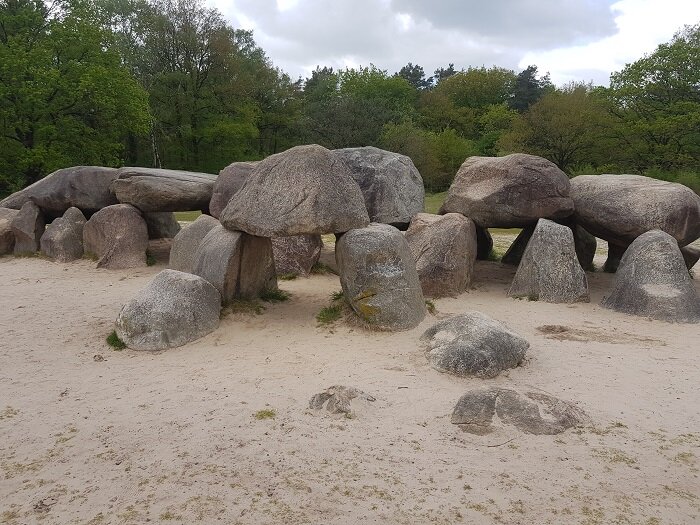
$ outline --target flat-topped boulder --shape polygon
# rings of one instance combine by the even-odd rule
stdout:
[[[307,276],[310,274],[313,267],[319,260],[323,246],[323,242],[320,235],[300,235],[296,236],[283,237],[272,239],[272,246],[276,271],[278,275],[298,275]]]
[[[435,369],[462,377],[473,376],[481,378],[493,378],[503,371],[520,365],[530,345],[527,341],[502,323],[475,310],[439,322],[427,330],[420,339],[428,349],[427,357],[430,363]]]
[[[494,227],[505,228],[523,227],[536,223],[539,218],[561,219],[573,213],[574,205],[570,195],[570,186],[568,176],[553,163],[541,157],[523,154],[514,154],[503,157],[470,157],[460,167],[439,213],[460,213],[474,220],[477,225],[486,228]]]
[[[141,214],[135,207],[127,204],[119,204],[106,207],[96,213],[88,220],[83,229],[84,254],[97,258],[97,268],[122,269],[146,266],[146,252],[149,240],[146,223]]]
[[[118,337],[130,348],[136,350],[161,350],[180,346],[200,338],[215,330],[219,325],[221,305],[221,297],[213,285],[200,277],[190,274],[173,270],[163,270],[153,278],[151,282],[131,300],[123,306],[116,321],[115,330]]]
[[[69,207],[76,207],[88,216],[104,207],[118,203],[116,197],[109,187],[117,175],[117,169],[94,166],[78,166],[57,170],[40,180],[0,201],[0,207],[19,209],[30,200],[39,206],[47,219],[59,218]]]
[[[655,230],[640,235],[626,250],[619,265],[611,291],[602,301],[602,306],[619,312],[671,322],[682,323],[700,323],[700,297],[690,277],[684,260],[676,240],[668,234],[659,230]]]
[[[256,160],[249,162],[234,162],[221,170],[215,182],[212,195],[209,206],[209,213],[218,219],[234,194],[239,191],[258,163]]]
[[[415,264],[414,257],[403,234],[393,226],[373,223],[367,227],[349,231],[336,242],[336,258],[339,270],[341,284],[345,299],[357,315],[367,326],[377,329],[390,331],[407,330],[415,327],[423,320],[426,314],[425,302]]]
[[[423,211],[425,194],[423,180],[412,160],[407,156],[373,147],[335,149],[333,153],[341,159],[350,170],[352,176],[362,191],[371,222],[389,224],[402,228],[407,227],[413,217]]]
[[[585,175],[574,177],[571,181],[571,194],[575,204],[575,220],[590,233],[624,249],[638,237],[649,230],[661,230],[675,238],[680,246],[685,246],[700,237],[700,197],[689,188],[680,184],[663,181],[639,175]]]
[[[253,170],[246,184],[233,196],[220,216],[221,223],[229,230],[246,232],[252,235],[270,238],[304,234],[341,233],[369,225],[369,220],[362,193],[346,165],[329,150],[317,145],[295,147],[282,153],[273,155],[260,162]]]
[[[84,253],[83,244],[83,230],[87,220],[78,208],[72,207],[65,212],[63,216],[54,220],[51,224],[47,225],[46,229],[40,240],[41,252],[48,257],[60,262],[68,262],[82,258]]]
[[[113,181],[110,187],[120,203],[129,204],[144,212],[166,212],[200,210],[207,212],[217,175],[185,171],[154,168],[126,167],[118,170],[117,178]]]
[[[12,253],[14,248],[15,241],[15,237],[11,227],[12,222],[19,212],[18,210],[7,208],[0,208],[0,256]]]
[[[27,201],[21,208],[16,216],[12,219],[11,228],[15,240],[14,247],[14,255],[26,255],[36,253],[40,247],[40,241],[45,229],[45,220],[40,208],[32,201]]]
[[[224,305],[230,304],[234,299],[250,300],[259,297],[266,291],[277,289],[277,282],[270,238],[254,237],[243,232],[235,232],[218,225],[211,229],[200,243],[194,257],[192,272],[213,284],[220,294]]]
[[[572,230],[567,227],[545,219],[540,219],[525,249],[508,294],[512,297],[556,303],[588,302],[589,298],[587,277],[577,257]]]
[[[415,258],[416,267],[424,295],[435,298],[458,295],[467,290],[472,281],[475,261],[477,254],[477,243],[474,222],[460,214],[449,213],[443,216],[424,213],[420,213],[413,218],[405,235],[407,241]]]

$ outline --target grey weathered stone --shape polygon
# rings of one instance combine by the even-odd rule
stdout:
[[[700,197],[690,189],[680,184],[668,182],[637,175],[586,175],[574,177],[571,181],[571,194],[575,203],[575,220],[590,233],[611,243],[625,248],[639,236],[648,231],[657,229],[664,231],[677,239],[680,246],[685,246],[700,237]]]
[[[555,164],[543,158],[524,154],[513,154],[503,157],[470,157],[461,166],[449,190],[448,195],[441,209],[441,213],[453,212],[460,213],[474,220],[477,225],[486,228],[493,227],[506,228],[523,227],[536,223],[539,218],[548,218],[557,219],[567,217],[573,213],[573,202],[569,194],[569,179]]]
[[[66,211],[62,217],[55,219],[52,223],[48,225],[40,241],[41,252],[45,255],[59,262],[68,262],[79,259],[83,257],[83,230],[87,220],[78,208],[72,207]]]
[[[19,212],[13,219],[11,223],[11,229],[15,238],[14,251],[14,255],[23,255],[35,253],[39,250],[41,237],[45,229],[45,219],[39,207],[32,201],[27,201],[21,208]]]
[[[154,277],[152,281],[121,309],[117,319],[115,328],[117,336],[130,348],[137,350],[159,350],[181,346],[204,336],[218,328],[221,305],[221,298],[214,286],[198,276],[173,270],[164,270]]]
[[[110,189],[110,185],[117,175],[117,169],[93,166],[76,166],[55,171],[42,179],[22,190],[11,195],[0,202],[0,206],[10,208],[19,209],[27,202],[31,200],[39,206],[47,219],[59,218],[69,207],[77,207],[87,216],[107,206],[119,203],[114,194]]]
[[[14,248],[15,241],[15,237],[11,227],[12,222],[19,212],[18,210],[7,208],[0,208],[0,256],[12,253]]]
[[[221,170],[214,185],[212,196],[209,207],[209,211],[212,216],[219,218],[221,214],[234,194],[238,192],[252,172],[258,162],[235,162]]]
[[[685,262],[675,239],[665,232],[654,230],[641,235],[627,248],[617,271],[611,291],[602,301],[602,306],[619,312],[671,322],[684,323],[700,323],[700,298],[689,275]]]
[[[235,299],[251,299],[259,296],[265,291],[277,288],[276,276],[270,239],[251,236],[241,232],[230,231],[219,225],[209,231],[200,244],[195,254],[192,272],[202,277],[214,285],[221,295],[224,304],[228,304]]]
[[[535,229],[535,224],[522,229],[520,233],[512,243],[501,259],[501,263],[515,266],[519,265],[528,243],[533,234]]]
[[[493,387],[468,392],[459,399],[452,413],[451,421],[467,432],[479,435],[488,434],[498,429],[493,420],[496,414],[501,425],[513,426],[525,433],[540,435],[552,435],[559,434],[570,428],[586,424],[589,420],[584,412],[570,403],[540,392],[530,392],[520,393],[510,389]]]
[[[455,296],[467,290],[472,280],[477,251],[476,233],[474,223],[463,215],[451,213],[442,216],[424,213],[420,213],[413,218],[405,236],[416,261],[416,267],[424,296],[435,298],[449,296]]]
[[[574,239],[575,249],[579,262],[585,271],[595,271],[594,260],[597,248],[597,242],[596,238],[581,226],[577,224],[570,225]]]
[[[84,254],[97,257],[97,268],[122,269],[146,266],[146,251],[148,247],[148,233],[145,221],[138,210],[133,206],[126,204],[119,204],[106,207],[96,213],[88,220],[83,229]]]
[[[169,268],[188,273],[192,273],[196,252],[200,244],[206,235],[215,227],[220,225],[219,221],[208,215],[202,214],[195,221],[181,229],[181,231],[174,237],[170,253]]]
[[[421,339],[428,349],[428,360],[435,369],[462,377],[473,376],[484,378],[493,378],[506,369],[515,368],[522,362],[529,347],[529,343],[502,323],[476,311],[472,311],[442,321],[429,328],[423,335]]]
[[[604,272],[609,273],[615,273],[618,268],[627,247],[620,246],[610,243],[608,243],[607,257],[603,268]]]
[[[308,276],[313,266],[318,262],[321,252],[323,246],[323,242],[320,235],[300,235],[296,236],[283,237],[272,239],[272,246],[274,257],[275,267],[278,275],[282,275],[286,274]]]
[[[575,249],[572,231],[567,227],[545,219],[540,219],[526,248],[508,293],[512,297],[522,297],[554,303],[588,302],[589,298],[587,278],[578,260]]]
[[[209,203],[211,199],[216,176],[211,174],[152,168],[127,167],[118,169],[118,175],[111,185],[111,189],[115,194],[119,202],[133,205],[143,212],[167,212],[197,210],[208,211]]]
[[[354,387],[338,385],[334,385],[322,392],[314,395],[310,400],[309,404],[309,408],[319,410],[326,404],[326,410],[333,414],[340,414],[353,415],[351,403],[352,399],[359,398],[367,401],[374,402],[376,398]]]
[[[684,259],[686,266],[689,270],[693,268],[697,263],[700,259],[700,247],[691,245],[687,245],[681,249],[681,253]]]
[[[407,226],[415,215],[423,211],[425,194],[423,180],[419,172],[409,157],[373,147],[335,149],[333,153],[343,161],[350,170],[352,176],[362,191],[369,216],[371,222],[390,224],[403,229]]]
[[[156,264],[162,264],[167,266],[169,262],[173,239],[169,238],[163,238],[159,239],[150,239],[148,243],[147,254]]]
[[[171,212],[154,212],[150,213],[144,213],[143,216],[146,222],[149,236],[149,239],[155,239],[174,238],[179,232],[181,228],[173,213]]]
[[[477,241],[477,260],[489,260],[493,249],[493,239],[488,230],[475,224],[476,237]]]
[[[362,321],[371,327],[384,330],[401,330],[413,328],[423,320],[426,314],[425,303],[413,256],[406,240],[401,232],[392,226],[372,223],[369,227],[348,231],[336,243],[336,258],[340,274],[340,279],[345,299]]]
[[[220,216],[222,225],[233,231],[240,230],[256,236],[275,238],[292,235],[338,233],[366,226],[369,222],[362,193],[345,164],[329,150],[317,145],[296,147],[269,157],[259,163],[252,172],[247,183],[234,195]]]

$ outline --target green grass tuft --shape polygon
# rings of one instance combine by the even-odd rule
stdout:
[[[343,303],[336,303],[323,308],[322,308],[318,314],[317,313],[316,319],[320,325],[327,325],[331,324],[340,319],[342,315],[343,309]]]
[[[289,300],[290,296],[288,292],[278,289],[270,289],[262,292],[260,296],[260,299],[266,302],[276,303],[277,302],[283,302]]]
[[[254,415],[254,418],[258,420],[274,419],[276,416],[276,411],[272,409],[265,409],[257,411]]]
[[[120,339],[114,330],[106,338],[107,343],[115,350],[120,351],[126,348],[127,345]]]
[[[331,293],[331,297],[332,301],[340,301],[344,299],[344,293],[342,290]]]
[[[433,301],[431,300],[425,300],[426,309],[431,315],[435,315],[437,311],[436,307]]]
[[[147,251],[146,254],[146,260],[147,266],[153,266],[157,264],[157,261],[154,255]]]
[[[310,273],[316,275],[332,274],[337,275],[337,272],[330,267],[320,262],[316,262],[312,267]]]
[[[496,262],[500,262],[502,257],[502,255],[498,253],[495,249],[492,248],[487,257],[486,260]]]
[[[278,279],[284,281],[290,281],[295,280],[299,277],[297,273],[286,273],[278,275]]]
[[[225,317],[231,314],[238,314],[238,313],[254,315],[260,315],[265,311],[265,307],[258,302],[249,300],[234,300],[225,307],[222,312],[222,317]]]

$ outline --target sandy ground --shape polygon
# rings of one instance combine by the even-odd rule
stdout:
[[[104,341],[121,306],[163,266],[134,271],[97,271],[89,260],[64,265],[36,258],[0,258],[0,522],[6,524],[218,523],[235,524],[473,523],[536,524],[700,524],[700,326],[682,326],[626,316],[602,309],[599,303],[613,276],[589,273],[592,303],[567,306],[514,300],[504,295],[515,269],[488,262],[478,263],[476,288],[456,299],[436,300],[437,312],[412,331],[394,334],[368,332],[341,322],[331,329],[318,327],[314,317],[340,286],[336,276],[326,275],[280,283],[293,296],[287,303],[268,305],[262,314],[238,313],[225,316],[217,332],[184,347],[154,354],[111,350]],[[474,308],[506,322],[532,342],[526,364],[493,380],[459,379],[430,369],[417,339],[436,319]],[[503,435],[473,436],[452,425],[449,416],[457,399],[468,390],[487,385],[540,390],[571,401],[591,415],[591,425],[556,436],[530,436],[512,430]],[[377,397],[376,403],[357,402],[354,419],[308,410],[309,397],[333,384],[353,385]],[[549,336],[537,330],[541,325],[564,325],[570,331]],[[274,409],[275,418],[257,420],[255,412]]]

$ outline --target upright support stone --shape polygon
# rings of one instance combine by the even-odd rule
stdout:
[[[0,207],[0,256],[12,253],[15,245],[15,236],[12,230],[12,222],[19,212],[18,210]]]
[[[14,251],[14,255],[24,255],[36,253],[39,249],[41,236],[43,235],[45,228],[45,223],[43,215],[39,207],[32,201],[27,201],[21,208],[19,212],[12,221],[11,228],[15,238]]]

